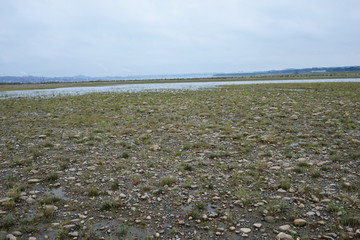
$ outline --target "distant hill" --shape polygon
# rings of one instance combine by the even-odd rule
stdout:
[[[150,75],[128,76],[113,76],[95,77],[83,76],[83,75],[68,77],[51,77],[29,76],[0,76],[0,83],[38,83],[61,82],[77,82],[96,81],[100,81],[133,80],[138,80],[161,79],[178,79],[201,78],[206,78],[213,77],[214,73],[201,73],[199,74],[179,74],[157,75]]]
[[[214,77],[238,76],[245,76],[266,75],[270,75],[291,74],[298,74],[317,73],[321,73],[342,72],[359,72],[360,70],[360,66],[348,66],[344,67],[315,67],[311,68],[293,69],[294,68],[282,70],[259,71],[254,72],[238,73],[222,73],[214,74]]]
[[[105,81],[128,80],[140,80],[163,79],[182,79],[199,78],[222,77],[250,76],[267,75],[299,74],[316,73],[346,72],[360,72],[360,66],[349,66],[347,67],[324,67],[320,68],[314,67],[315,68],[292,69],[278,70],[262,71],[242,73],[217,73],[183,74],[175,74],[153,75],[125,76],[113,76],[95,77],[83,76],[83,75],[67,77],[52,77],[30,76],[0,76],[0,83],[38,83],[61,82],[75,82],[98,81]]]

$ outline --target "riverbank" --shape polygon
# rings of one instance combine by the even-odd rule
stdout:
[[[1,125],[0,152],[0,196],[1,238],[7,234],[19,235],[23,240],[33,236],[38,239],[51,238],[108,239],[129,238],[148,239],[152,238],[233,239],[245,238],[254,239],[273,239],[280,233],[303,239],[325,236],[333,239],[354,237],[360,229],[360,149],[360,83],[315,83],[311,84],[280,84],[228,86],[209,90],[166,92],[114,93],[100,93],[52,98],[0,99]]]
[[[12,84],[0,83],[0,91],[12,91],[25,90],[48,89],[64,88],[75,87],[92,87],[109,86],[113,86],[125,84],[141,84],[164,83],[175,83],[198,82],[238,81],[252,81],[275,80],[317,79],[330,79],[353,78],[360,78],[360,72],[344,72],[342,73],[323,73],[301,74],[269,75],[259,76],[225,77],[202,78],[182,79],[168,79],[146,80],[132,80],[110,81],[77,82],[64,82],[44,83],[18,84],[20,83]]]

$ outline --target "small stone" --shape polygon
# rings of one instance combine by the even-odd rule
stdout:
[[[184,225],[185,224],[184,220],[180,220],[178,221],[179,225]]]
[[[215,212],[210,212],[209,215],[209,217],[214,218],[215,218],[219,215]]]
[[[155,233],[155,237],[158,238],[160,237],[160,233]]]
[[[276,239],[279,240],[293,240],[293,237],[291,235],[281,232],[276,236]]]
[[[305,226],[307,223],[307,221],[303,219],[295,219],[294,221],[294,225],[299,226]]]
[[[262,224],[260,223],[255,223],[252,225],[256,228],[261,228]]]
[[[298,120],[298,116],[295,114],[291,116],[290,119],[293,120]]]
[[[76,227],[76,225],[72,224],[67,225],[63,226],[65,229],[72,229]]]
[[[30,197],[26,199],[26,202],[29,204],[34,204],[36,201],[32,198]]]
[[[311,216],[315,215],[315,212],[310,211],[306,213],[307,216]]]
[[[6,239],[11,240],[16,240],[17,238],[12,234],[7,234],[6,237]]]
[[[360,238],[360,229],[357,229],[355,233],[355,237],[356,237]]]
[[[119,197],[122,198],[126,198],[126,195],[124,193],[120,193]]]
[[[236,228],[233,226],[232,226],[228,229],[231,231],[235,231]]]
[[[290,225],[283,225],[279,227],[279,230],[282,231],[288,231],[290,229]]]
[[[275,221],[274,217],[270,216],[266,216],[265,219],[266,222],[270,223],[274,223]]]
[[[249,228],[240,228],[240,231],[246,234],[250,233],[251,231],[251,229]]]
[[[55,211],[59,208],[53,205],[45,205],[44,208],[46,211]]]
[[[32,174],[36,174],[40,171],[33,169],[29,172]]]
[[[37,240],[37,238],[35,237],[29,237],[29,239],[27,240]]]
[[[12,200],[12,199],[7,197],[0,200],[1,205],[2,204],[4,204]]]
[[[11,233],[15,236],[20,236],[23,234],[19,231],[15,231]]]
[[[215,201],[222,199],[218,196],[214,196],[212,199]]]
[[[272,166],[274,167],[270,167],[269,170],[279,170],[282,168],[279,166]]]
[[[29,178],[28,183],[38,183],[42,181],[39,179],[30,179]]]
[[[221,232],[216,232],[216,235],[219,236],[221,235]]]
[[[150,147],[150,150],[156,151],[160,150],[160,146],[158,145],[154,145]]]
[[[320,202],[319,198],[315,197],[317,196],[312,196],[312,201],[315,203],[319,203]]]
[[[70,235],[68,236],[76,237],[80,236],[79,235],[78,231],[75,231],[67,233]]]

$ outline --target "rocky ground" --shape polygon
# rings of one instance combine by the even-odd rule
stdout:
[[[92,94],[80,96],[45,99],[14,99],[0,100],[0,239],[251,239],[360,239],[360,83],[333,84],[295,84],[239,86],[197,91]]]

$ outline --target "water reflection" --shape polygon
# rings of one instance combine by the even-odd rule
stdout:
[[[56,97],[66,95],[80,95],[89,93],[102,92],[133,92],[152,91],[175,90],[197,90],[203,88],[208,88],[220,86],[225,85],[244,85],[255,84],[278,83],[310,83],[333,82],[360,82],[360,79],[307,79],[305,80],[275,80],[253,81],[230,81],[208,82],[197,82],[175,83],[165,83],[143,84],[123,84],[111,86],[83,87],[73,87],[52,89],[32,90],[8,91],[0,92],[0,99],[19,97]]]

